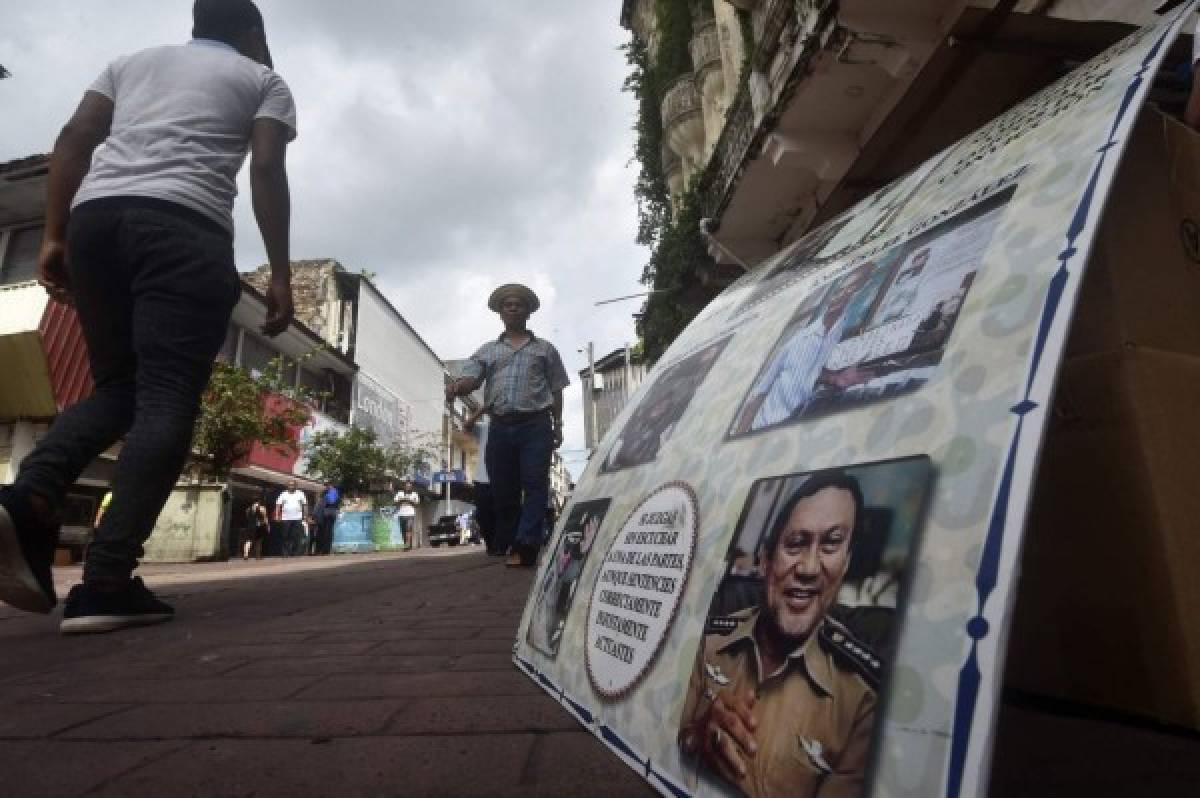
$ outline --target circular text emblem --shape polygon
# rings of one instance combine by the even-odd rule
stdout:
[[[648,670],[665,640],[686,586],[695,547],[697,523],[696,496],[689,485],[675,481],[659,487],[634,510],[616,536],[600,568],[589,604],[586,645],[588,675],[595,690],[606,698],[619,698],[632,689]]]

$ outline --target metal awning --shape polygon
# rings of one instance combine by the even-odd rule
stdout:
[[[232,469],[232,476],[238,476],[279,486],[286,486],[289,482],[294,481],[299,489],[306,491],[319,491],[325,488],[323,484],[304,477],[289,474],[258,466],[246,465]]]

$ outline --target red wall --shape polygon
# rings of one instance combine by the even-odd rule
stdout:
[[[75,309],[71,306],[51,300],[47,304],[39,327],[55,400],[59,411],[89,396],[94,388],[88,357],[87,348]]]

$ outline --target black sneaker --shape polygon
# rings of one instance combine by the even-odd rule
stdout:
[[[103,632],[170,621],[174,618],[174,608],[156,598],[139,577],[134,577],[122,588],[116,591],[102,591],[85,583],[73,587],[67,596],[60,631],[64,634],[78,634]]]
[[[22,501],[9,489],[0,489],[0,601],[19,609],[31,612],[48,613],[57,604],[51,569],[58,534],[58,527],[38,522],[27,502]]]

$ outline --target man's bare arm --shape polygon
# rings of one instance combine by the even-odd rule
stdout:
[[[252,130],[250,176],[253,208],[266,250],[271,273],[270,282],[266,293],[267,316],[261,331],[270,336],[276,336],[290,325],[293,313],[289,245],[290,215],[290,195],[286,169],[286,152],[289,130],[282,122],[267,118],[255,119]]]
[[[114,106],[111,99],[95,91],[88,91],[84,95],[77,109],[57,137],[50,160],[47,190],[45,224],[39,260],[39,281],[56,300],[69,301],[70,284],[66,269],[66,233],[71,203],[89,169],[93,152],[107,137],[111,128]]]
[[[448,400],[471,392],[477,389],[483,382],[482,378],[476,378],[463,376],[451,382],[446,386],[445,393]]]

